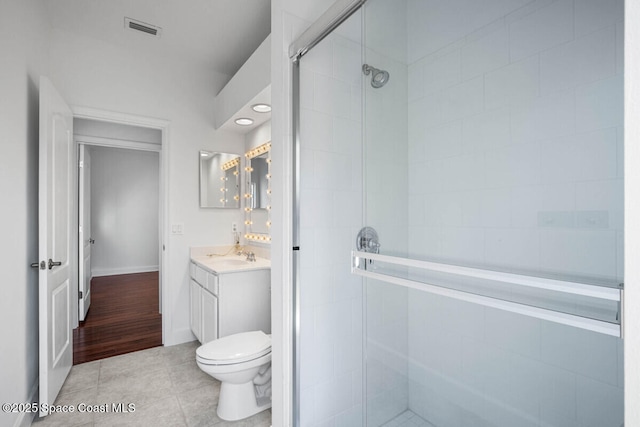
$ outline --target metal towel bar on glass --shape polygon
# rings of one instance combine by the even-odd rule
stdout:
[[[430,293],[499,309],[528,316],[618,337],[623,337],[623,317],[622,313],[624,293],[622,287],[609,287],[538,277],[431,262],[357,251],[353,251],[351,269],[352,273],[360,276]],[[464,290],[454,289],[434,283],[427,283],[386,273],[384,269],[376,271],[366,265],[372,261],[397,266],[413,268],[432,273],[444,273],[458,276],[503,283],[509,285],[592,298],[618,304],[617,323],[587,317],[507,300]]]

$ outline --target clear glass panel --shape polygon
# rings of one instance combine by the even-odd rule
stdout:
[[[362,188],[361,27],[361,16],[359,12],[300,59],[300,253],[299,279],[301,312],[299,335],[301,349],[300,366],[300,426],[338,425],[356,427],[362,426],[362,346],[363,314],[362,279],[350,274],[350,254],[356,234],[362,223]]]
[[[623,1],[593,2],[585,0],[544,2],[501,0],[435,2],[426,0],[368,0],[364,7],[363,82],[364,120],[365,224],[378,230],[382,254],[613,287],[623,281],[623,98]],[[365,283],[365,425],[504,426],[621,426],[623,418],[622,341],[618,338],[367,279]],[[618,303],[511,286],[479,279],[419,272],[378,263],[376,267],[393,276],[415,279],[473,293],[617,324]]]

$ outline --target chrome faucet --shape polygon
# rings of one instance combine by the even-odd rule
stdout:
[[[253,262],[255,262],[256,261],[255,254],[251,251],[247,252],[244,252],[244,253],[246,256],[246,261]]]
[[[233,232],[235,244],[234,242],[234,251],[235,249],[237,255],[242,255],[243,253],[242,247],[240,245],[240,233],[238,232]]]

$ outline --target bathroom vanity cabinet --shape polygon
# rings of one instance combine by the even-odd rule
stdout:
[[[217,272],[192,261],[190,265],[190,318],[191,330],[202,344],[231,334],[256,330],[261,330],[267,334],[271,333],[270,322],[270,269],[260,269]]]

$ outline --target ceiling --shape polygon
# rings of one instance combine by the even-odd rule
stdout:
[[[261,113],[253,110],[251,106],[258,104],[266,104],[271,105],[271,86],[269,86],[256,95],[254,98],[245,105],[220,127],[220,129],[240,134],[246,134],[260,126],[271,119],[271,112]],[[234,120],[238,118],[248,118],[254,121],[251,125],[237,125]]]
[[[52,27],[69,31],[137,51],[199,62],[217,72],[232,76],[270,33],[270,0],[54,0],[47,0]],[[160,38],[124,28],[124,21],[126,17],[162,28]]]

